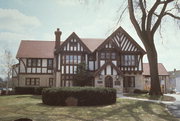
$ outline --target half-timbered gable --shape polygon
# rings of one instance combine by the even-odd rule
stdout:
[[[59,55],[58,62],[59,66],[58,70],[62,71],[61,72],[61,85],[64,86],[72,86],[72,83],[73,75],[76,74],[77,66],[79,63],[86,62],[84,63],[88,64],[88,55],[91,51],[89,49],[81,40],[77,35],[73,32],[63,43],[60,47],[58,51],[58,57]]]
[[[109,36],[105,42],[98,47],[99,55],[100,59],[100,66],[106,62],[101,60],[101,59],[105,58],[106,59],[112,59],[112,60],[114,63],[114,64],[118,66],[122,72],[135,73],[139,72],[142,73],[142,58],[145,53],[145,52],[135,41],[127,32],[120,27],[117,30]],[[114,59],[116,60],[113,61],[113,59]]]

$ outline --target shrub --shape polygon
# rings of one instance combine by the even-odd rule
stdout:
[[[42,90],[47,87],[15,87],[15,94],[34,94],[41,95],[42,94]]]
[[[65,106],[69,104],[73,105],[77,104],[79,106],[90,106],[103,105],[107,105],[112,104],[116,102],[116,90],[112,88],[103,88],[85,87],[67,87],[63,88],[47,88],[43,90],[42,95],[42,100],[44,104],[51,105],[58,105]]]
[[[136,89],[135,88],[134,93],[139,94],[146,94],[150,91],[144,90]]]
[[[34,87],[15,87],[15,94],[34,94]]]
[[[44,88],[48,88],[46,87],[34,87],[34,94],[39,95],[43,94],[42,93],[42,91]]]

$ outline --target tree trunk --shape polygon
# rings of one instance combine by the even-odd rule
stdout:
[[[157,75],[159,75],[158,72],[158,66],[157,53],[154,43],[151,43],[147,48],[146,46],[147,55],[149,63],[150,70],[151,82],[151,86],[149,94],[152,95],[162,95],[161,89],[160,86],[159,76]]]
[[[10,75],[8,71],[8,77],[6,85],[6,95],[8,95],[9,91],[9,87]]]

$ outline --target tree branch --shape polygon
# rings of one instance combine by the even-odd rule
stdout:
[[[128,4],[129,12],[130,19],[134,27],[135,28],[138,35],[142,40],[142,35],[141,37],[142,33],[140,27],[135,17],[134,12],[133,1],[132,0],[128,0]]]
[[[149,30],[150,32],[151,28],[152,17],[154,13],[161,1],[160,0],[156,0],[155,4],[153,6],[150,10],[147,18],[147,26],[146,24],[147,28],[146,26],[147,30],[148,32]]]
[[[180,16],[175,16],[174,14],[167,12],[165,12],[164,17],[165,15],[169,15],[169,16],[174,18],[175,19],[180,20]]]
[[[153,36],[155,32],[159,26],[164,15],[168,2],[164,3],[164,5],[159,15],[157,20],[152,29],[152,34]]]
[[[142,19],[141,27],[142,31],[145,31],[145,27],[146,17],[146,12],[145,8],[146,4],[145,6],[146,3],[143,4],[142,0],[139,0],[140,8],[142,12],[142,16],[141,21]]]

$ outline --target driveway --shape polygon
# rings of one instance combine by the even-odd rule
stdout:
[[[172,104],[168,104],[167,107],[169,111],[169,112],[173,113],[171,114],[178,118],[180,118],[180,94],[167,94],[165,95],[171,96],[176,98],[176,101]]]

